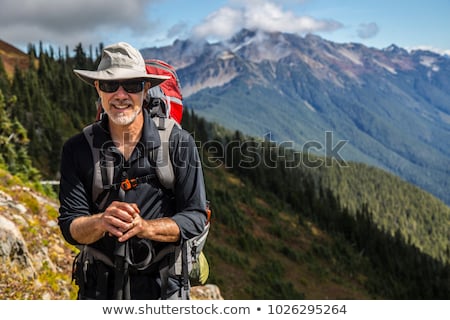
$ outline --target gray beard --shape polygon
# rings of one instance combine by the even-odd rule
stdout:
[[[116,116],[108,115],[110,120],[115,124],[124,126],[129,125],[134,122],[134,121],[141,111],[141,109],[139,109],[136,111],[129,115],[120,115]]]

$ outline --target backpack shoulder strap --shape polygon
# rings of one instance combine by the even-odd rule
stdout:
[[[152,153],[153,159],[156,164],[156,170],[157,176],[161,184],[167,189],[174,191],[175,181],[175,176],[172,162],[170,156],[170,146],[169,139],[172,132],[174,126],[180,126],[174,119],[163,117],[155,116],[152,118],[156,125],[160,136],[161,144],[159,148]]]
[[[106,186],[112,185],[113,173],[112,171],[114,170],[113,165],[101,165],[100,152],[98,148],[94,147],[94,127],[96,123],[92,123],[83,129],[83,133],[90,147],[92,153],[94,168],[93,168],[92,191],[92,201],[96,204],[98,208],[103,208],[107,199],[108,189],[104,187]]]
[[[93,200],[97,199],[103,188],[102,183],[101,171],[100,162],[100,153],[98,149],[93,147],[93,128],[94,124],[90,124],[83,129],[83,133],[90,147],[92,153],[93,159],[94,168],[93,173],[92,192]],[[96,187],[101,185],[101,189]]]

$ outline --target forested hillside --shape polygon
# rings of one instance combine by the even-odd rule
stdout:
[[[59,169],[60,152],[63,142],[80,128],[95,118],[95,89],[87,86],[73,76],[73,68],[90,69],[95,68],[95,60],[91,51],[89,59],[81,45],[75,48],[73,53],[67,48],[63,53],[60,49],[56,54],[51,47],[47,52],[40,45],[38,49],[30,44],[28,54],[29,68],[23,69],[16,66],[10,83],[4,82],[7,77],[5,69],[1,66],[0,73],[0,89],[8,102],[13,96],[14,101],[8,103],[8,112],[11,118],[19,121],[27,130],[30,141],[28,152],[34,164],[45,178],[55,178]]]
[[[260,230],[264,225],[252,219],[256,215],[269,218],[270,223],[265,226],[268,233],[289,244],[287,248],[277,247],[295,261],[296,254],[301,254],[303,250],[291,252],[288,248],[296,245],[296,238],[291,235],[287,226],[279,221],[287,219],[284,213],[290,212],[291,226],[295,223],[297,231],[303,227],[313,224],[334,240],[324,252],[320,251],[319,255],[325,254],[329,262],[336,262],[341,269],[343,261],[359,269],[351,264],[359,260],[357,253],[371,268],[365,286],[372,293],[391,298],[406,298],[431,296],[450,297],[450,289],[448,281],[450,270],[450,242],[448,237],[450,224],[450,209],[444,203],[420,189],[382,170],[356,163],[340,164],[312,168],[307,165],[309,161],[322,161],[329,164],[332,159],[314,158],[310,155],[294,154],[270,142],[260,141],[244,136],[240,132],[216,135],[217,127],[193,115],[185,115],[185,127],[195,131],[202,144],[205,167],[212,177],[210,183],[219,177],[223,167],[235,175],[235,188],[220,189],[220,184],[208,185],[208,191],[216,203],[220,215],[217,219],[227,219],[225,224],[243,232],[236,237],[247,239],[235,240],[239,248],[253,242],[256,247],[250,247],[248,253],[258,252],[257,241],[251,236],[260,232],[254,231],[248,236],[245,231],[249,227]],[[244,213],[241,217],[236,208],[244,208]],[[294,168],[287,163],[299,164]],[[231,202],[237,206],[228,206]]]
[[[211,282],[219,285],[226,299],[301,299],[349,298],[450,299],[448,280],[450,264],[449,233],[450,209],[431,195],[381,170],[354,163],[334,163],[330,159],[316,158],[330,165],[313,168],[307,165],[313,156],[299,153],[292,154],[269,141],[261,141],[238,132],[230,132],[197,116],[187,106],[182,126],[194,135],[200,149],[204,165],[208,197],[211,201],[213,210],[213,225],[206,249],[211,265]],[[0,69],[0,86],[0,165],[25,180],[37,181],[40,177],[53,178],[58,174],[60,149],[65,139],[95,118],[95,91],[74,77],[72,68],[95,68],[95,59],[78,45],[72,57],[67,51],[63,54],[30,47],[30,68],[24,71],[17,68],[11,81],[7,80],[4,69]],[[293,162],[298,166],[286,165]]]

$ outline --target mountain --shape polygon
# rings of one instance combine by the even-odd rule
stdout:
[[[12,76],[15,67],[18,67],[20,69],[26,69],[29,65],[29,59],[28,55],[23,52],[10,44],[0,39],[0,58],[3,62],[4,67],[6,72],[9,76]]]
[[[394,45],[382,50],[371,48],[355,43],[334,43],[313,35],[302,37],[286,33],[243,30],[228,41],[216,43],[197,43],[190,40],[176,41],[170,46],[158,48],[146,48],[141,50],[145,58],[157,57],[168,61],[177,68],[187,106],[206,119],[253,136],[270,139],[284,145],[289,144],[293,149],[319,154],[337,156],[339,160],[363,162],[391,172],[437,196],[450,205],[449,183],[450,171],[448,164],[450,153],[450,58],[432,52],[424,51],[409,52]]]

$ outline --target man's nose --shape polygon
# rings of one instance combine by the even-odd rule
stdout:
[[[117,95],[124,96],[128,96],[128,92],[124,89],[122,85],[121,84],[115,93]]]

